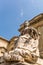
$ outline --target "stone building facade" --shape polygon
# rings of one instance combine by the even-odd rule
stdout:
[[[5,38],[0,37],[0,57],[4,56],[3,55],[3,52],[7,51],[8,40],[4,39]]]
[[[12,37],[9,41],[9,43],[7,47],[7,50],[10,51],[14,49],[16,45],[16,42],[18,38],[18,36],[16,36]]]

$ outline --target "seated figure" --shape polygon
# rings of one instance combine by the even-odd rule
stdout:
[[[39,34],[35,28],[31,27],[26,27],[22,32],[18,39],[18,40],[16,44],[16,48],[14,50],[10,51],[7,53],[8,52],[4,53],[4,59],[7,61],[22,62],[26,62],[30,63],[28,62],[32,63],[36,63],[37,59],[38,61],[39,53],[38,45],[39,43]]]

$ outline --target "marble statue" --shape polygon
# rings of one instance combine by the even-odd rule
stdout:
[[[13,61],[15,63],[15,62],[18,63],[18,62],[21,62],[21,64],[25,62],[28,63],[28,64],[24,64],[24,65],[28,65],[29,64],[29,65],[32,63],[33,65],[36,64],[37,61],[38,61],[38,58],[39,58],[39,49],[38,49],[38,45],[39,45],[39,37],[40,37],[40,35],[37,30],[34,28],[33,27],[27,27],[22,32],[17,41],[17,40],[16,47],[14,48],[14,50],[8,52],[5,52],[3,57],[4,57],[5,61],[12,62]],[[38,63],[37,65],[39,65]],[[29,64],[30,63],[30,64]],[[19,65],[19,64],[18,64]]]

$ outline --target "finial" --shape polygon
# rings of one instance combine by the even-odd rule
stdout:
[[[25,23],[26,28],[27,27],[29,26],[29,22],[27,20]]]

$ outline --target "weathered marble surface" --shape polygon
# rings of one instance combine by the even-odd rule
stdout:
[[[1,65],[43,65],[43,60],[41,59],[39,59],[37,63],[33,64],[24,62],[5,62],[0,64]]]
[[[38,31],[34,28],[30,28],[32,27],[28,28],[28,27],[23,31],[22,35],[20,35],[18,40],[16,44],[17,44],[14,50],[7,52],[5,52],[3,57],[5,61],[4,62],[3,64],[6,65],[42,65],[43,63],[42,64],[43,60],[42,61],[39,57],[39,51],[38,47],[39,41],[39,36]]]

